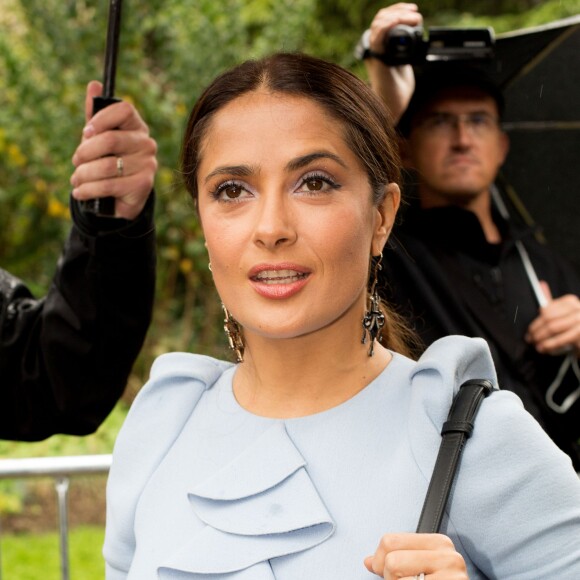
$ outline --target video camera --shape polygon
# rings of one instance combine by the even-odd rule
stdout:
[[[389,66],[397,66],[407,64],[420,64],[424,62],[443,61],[479,61],[493,58],[495,40],[492,28],[462,28],[432,27],[428,29],[428,36],[425,40],[423,28],[404,25],[398,25],[391,30],[384,43],[384,53],[375,53],[370,51],[369,44],[370,30],[365,31],[355,50],[355,56],[361,59],[372,57],[379,59]]]

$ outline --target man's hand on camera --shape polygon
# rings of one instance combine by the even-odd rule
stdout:
[[[375,15],[370,27],[369,47],[372,52],[380,54],[384,53],[384,48],[388,34],[392,28],[401,24],[413,27],[422,26],[423,18],[419,11],[417,4],[405,3],[398,3],[382,9]]]
[[[415,87],[415,79],[411,65],[395,66],[387,66],[378,59],[374,58],[364,60],[371,86],[386,104],[390,111],[394,122],[398,122],[409,102]],[[369,48],[372,53],[383,54],[386,39],[391,29],[402,24],[413,27],[422,26],[423,18],[416,4],[406,3],[398,3],[382,9],[376,14],[370,26]]]

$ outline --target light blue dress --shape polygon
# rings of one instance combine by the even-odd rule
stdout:
[[[153,365],[150,380],[137,397],[117,440],[108,486],[107,530],[104,550],[108,579],[154,580],[371,580],[376,577],[364,568],[363,559],[374,552],[383,533],[415,531],[439,445],[441,428],[455,392],[463,381],[474,378],[496,379],[487,345],[481,340],[450,336],[434,343],[417,363],[397,354],[381,375],[350,400],[323,413],[286,420],[257,417],[240,407],[232,392],[233,365],[203,356],[179,353],[161,356]],[[515,580],[547,578],[580,579],[580,484],[568,458],[547,437],[512,392],[494,392],[482,405],[471,437],[466,446],[444,530],[464,556],[471,579],[495,578]]]

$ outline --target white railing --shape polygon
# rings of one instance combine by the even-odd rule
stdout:
[[[0,479],[15,479],[39,477],[51,477],[55,479],[55,488],[57,497],[59,521],[61,580],[70,580],[70,573],[68,543],[68,493],[70,477],[77,475],[104,474],[108,473],[111,463],[111,455],[88,455],[84,456],[71,456],[38,458],[4,459],[0,460]],[[2,580],[2,566],[0,557],[0,580]]]

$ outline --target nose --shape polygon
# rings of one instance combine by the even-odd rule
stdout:
[[[456,121],[453,134],[454,140],[455,145],[461,148],[465,148],[470,146],[472,142],[473,134],[472,128],[469,123],[468,119],[464,117],[459,116]]]
[[[254,243],[269,250],[273,250],[278,247],[282,246],[291,245],[296,239],[296,231],[290,205],[289,199],[278,191],[272,191],[262,194],[259,200],[253,238]]]

